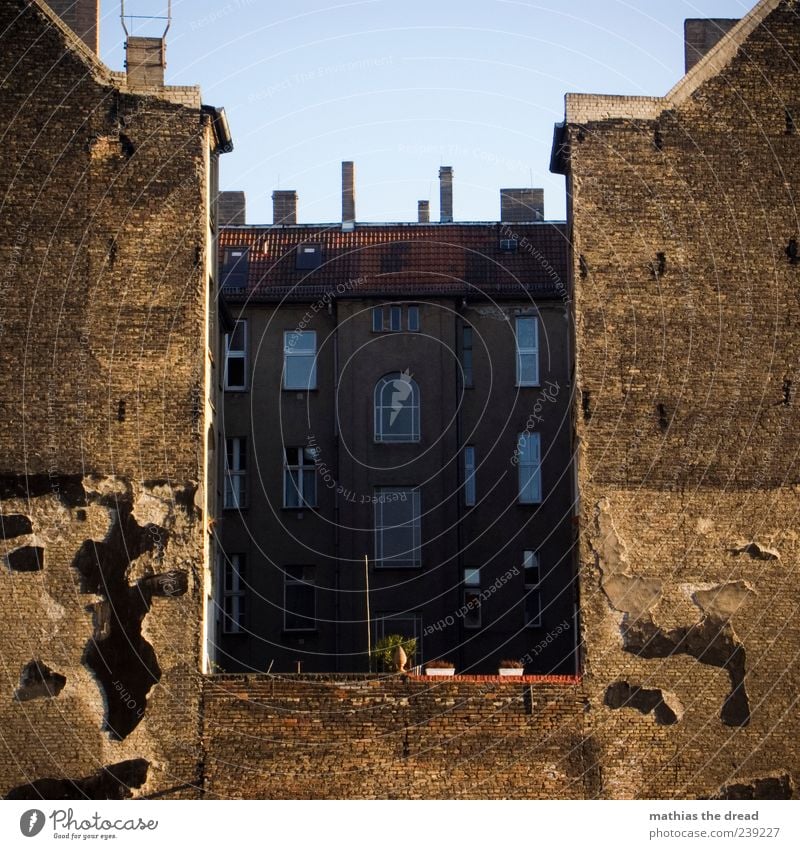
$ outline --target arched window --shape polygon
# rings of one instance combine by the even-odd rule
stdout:
[[[381,378],[376,384],[374,399],[374,426],[376,442],[418,442],[420,438],[420,397],[418,385],[412,378],[408,370],[401,373],[392,373]]]

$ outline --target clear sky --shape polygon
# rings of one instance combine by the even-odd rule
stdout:
[[[416,200],[430,198],[432,220],[438,220],[438,167],[453,165],[455,220],[497,220],[500,187],[544,186],[547,218],[565,217],[564,180],[548,171],[553,124],[563,118],[563,98],[566,91],[664,95],[683,73],[683,20],[688,17],[743,17],[756,0],[397,0],[173,0],[173,22],[167,38],[167,83],[201,85],[205,103],[226,107],[236,151],[222,157],[221,188],[246,190],[250,223],[271,223],[271,190],[297,189],[301,223],[340,220],[340,161],[351,159],[356,163],[358,221],[416,221]],[[102,0],[101,54],[107,65],[122,69],[124,34],[119,20],[120,0]],[[127,15],[163,14],[163,0],[125,0]],[[138,34],[160,34],[158,21],[131,21]]]

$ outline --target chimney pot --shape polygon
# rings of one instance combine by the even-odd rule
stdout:
[[[355,169],[353,161],[342,161],[342,223],[355,223]]]
[[[715,46],[730,29],[738,23],[738,19],[715,18],[711,19],[686,19],[684,25],[685,59],[685,68],[686,74]]]
[[[294,190],[275,190],[272,195],[273,207],[273,224],[297,224],[297,192]]]
[[[453,221],[453,168],[450,166],[441,166],[439,170],[440,188],[440,222],[445,223]]]
[[[238,225],[244,225],[246,222],[246,197],[244,191],[223,191],[219,193],[217,203],[217,222],[219,226]]]
[[[99,34],[100,0],[46,0],[47,4],[60,19],[75,32],[88,48],[96,54],[99,54]]]
[[[500,221],[505,222],[527,222],[544,220],[544,190],[540,188],[508,188],[500,190],[501,198],[501,214]]]
[[[427,200],[418,200],[418,223],[428,223],[430,220],[430,202]]]

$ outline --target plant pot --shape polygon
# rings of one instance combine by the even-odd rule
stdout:
[[[428,676],[452,676],[456,673],[454,668],[426,668],[424,673]]]
[[[524,672],[524,668],[513,668],[515,667],[504,668],[500,667],[498,671],[498,674],[503,677],[518,677],[522,676]]]

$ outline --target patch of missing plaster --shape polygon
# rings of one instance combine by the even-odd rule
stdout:
[[[14,695],[14,699],[21,702],[39,698],[52,698],[58,696],[66,684],[66,677],[54,671],[42,662],[38,660],[31,660],[22,669],[19,686]]]
[[[746,652],[729,622],[706,616],[699,622],[690,626],[677,628],[666,631],[651,621],[640,620],[635,622],[622,621],[623,650],[645,659],[661,659],[683,654],[693,657],[700,663],[726,670],[730,679],[731,689],[721,709],[720,718],[724,724],[737,727],[746,726],[750,720],[749,702],[745,687]]]
[[[144,759],[138,758],[104,767],[88,777],[78,779],[58,778],[45,778],[13,788],[5,796],[6,800],[42,799],[47,800],[121,800],[131,798],[133,789],[141,787],[146,781],[150,763]]]
[[[745,554],[754,559],[765,561],[780,560],[780,554],[776,549],[770,548],[755,541],[735,543],[729,552],[735,556],[739,556]]]
[[[795,796],[791,776],[787,773],[757,778],[747,782],[726,784],[722,787],[717,798],[723,800],[790,800]]]
[[[26,546],[14,550],[5,555],[6,566],[12,571],[19,572],[25,572],[42,571],[44,562],[44,548],[33,546]]]
[[[0,514],[0,539],[4,540],[32,534],[33,530],[31,521],[27,516],[19,514],[10,514],[8,515]]]
[[[102,597],[89,607],[93,618],[93,634],[84,652],[83,662],[93,673],[104,695],[106,710],[104,729],[115,739],[123,739],[140,723],[146,709],[149,690],[160,680],[161,672],[154,649],[142,634],[142,622],[150,610],[153,597],[176,597],[188,591],[188,577],[185,572],[177,571],[147,576],[132,585],[128,581],[131,565],[137,558],[166,546],[168,534],[164,528],[152,524],[140,525],[134,516],[130,487],[112,478],[107,484],[93,479],[93,491],[101,493],[101,503],[107,504],[112,521],[106,538],[101,541],[85,540],[71,563],[78,575],[80,592]]]
[[[727,670],[732,687],[721,709],[720,718],[724,724],[738,727],[747,725],[750,720],[749,702],[745,687],[746,653],[729,620],[753,592],[747,584],[741,581],[696,591],[692,599],[704,614],[700,621],[687,626],[666,630],[655,624],[652,611],[660,599],[661,585],[657,580],[635,577],[629,569],[627,550],[614,525],[609,500],[600,499],[596,511],[598,539],[593,545],[601,575],[601,586],[613,608],[622,613],[621,631],[623,650],[645,659],[661,659],[683,654],[693,657],[700,663]]]
[[[683,706],[674,694],[657,689],[647,689],[632,685],[625,681],[617,681],[607,688],[604,698],[604,704],[612,709],[630,708],[637,710],[643,714],[653,714],[653,719],[657,725],[673,725],[680,721],[684,712]]]

